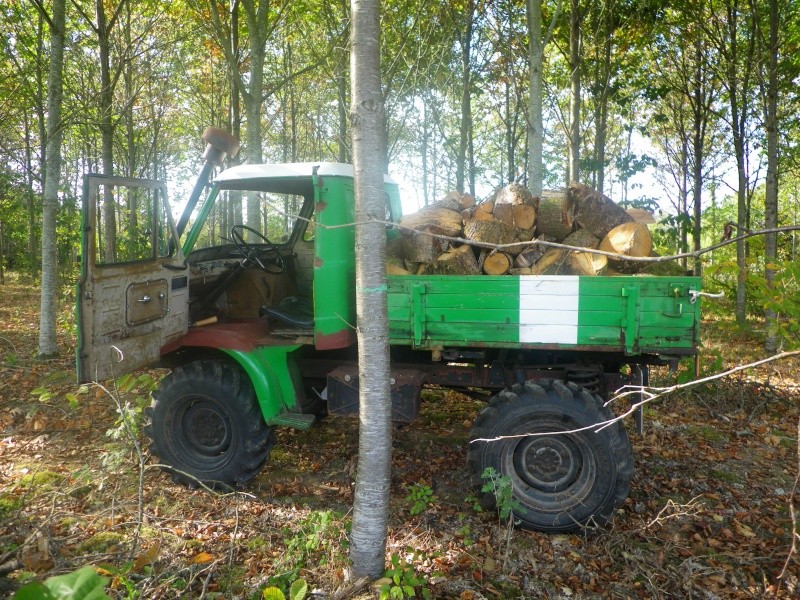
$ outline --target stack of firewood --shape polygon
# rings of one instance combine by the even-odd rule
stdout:
[[[582,184],[573,183],[564,191],[545,191],[540,198],[534,197],[523,185],[513,183],[497,192],[491,199],[476,204],[473,196],[452,192],[437,202],[401,219],[401,233],[387,244],[387,274],[517,274],[592,275],[639,272],[646,263],[612,259],[604,255],[577,250],[524,243],[540,240],[578,248],[597,249],[626,256],[645,257],[652,254],[652,239],[646,223],[653,222],[652,215],[644,211],[627,211],[607,197]],[[458,238],[491,245],[514,245],[501,249],[454,242],[445,238]]]

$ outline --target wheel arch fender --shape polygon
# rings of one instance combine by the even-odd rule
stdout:
[[[301,346],[262,346],[250,351],[224,349],[223,351],[241,367],[251,382],[264,420],[270,422],[281,413],[290,412],[300,412],[297,386],[300,382],[299,370],[293,353]]]

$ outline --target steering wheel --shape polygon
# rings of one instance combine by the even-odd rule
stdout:
[[[279,274],[285,271],[286,267],[286,262],[277,246],[270,241],[262,234],[258,231],[246,225],[234,225],[231,229],[231,236],[234,243],[239,251],[244,257],[243,264],[251,263],[266,273],[275,274]],[[256,247],[250,242],[245,241],[243,232],[246,231],[258,238],[266,245],[266,249],[262,250]],[[274,262],[265,263],[259,255],[262,252],[275,254]]]

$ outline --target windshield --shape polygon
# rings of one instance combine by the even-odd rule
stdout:
[[[263,236],[272,243],[278,245],[289,243],[293,236],[293,232],[297,229],[296,235],[301,235],[307,225],[307,220],[299,216],[308,212],[303,210],[306,200],[302,195],[234,190],[220,190],[213,207],[210,211],[200,231],[194,246],[195,250],[228,244],[232,243],[231,228],[236,225],[245,225],[260,235],[244,229],[245,241],[263,244]]]

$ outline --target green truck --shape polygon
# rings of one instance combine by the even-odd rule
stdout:
[[[178,482],[242,486],[261,470],[275,441],[274,427],[310,428],[320,415],[357,415],[359,371],[356,348],[354,192],[352,167],[327,162],[235,166],[211,176],[237,143],[223,132],[208,128],[204,167],[176,223],[162,181],[87,175],[84,180],[82,274],[78,288],[78,375],[81,382],[105,380],[151,365],[171,367],[154,393],[147,433],[152,441],[151,450]],[[593,426],[614,417],[604,402],[620,385],[645,382],[648,367],[697,354],[701,283],[698,277],[614,276],[499,276],[397,275],[387,277],[393,419],[408,422],[418,416],[423,387],[448,388],[487,401],[474,423],[467,463],[478,490],[487,467],[511,479],[516,518],[523,527],[544,531],[569,531],[605,523],[629,494],[634,461],[626,431],[619,422],[597,430]],[[398,221],[402,208],[397,183],[385,178],[387,221]]]

